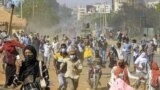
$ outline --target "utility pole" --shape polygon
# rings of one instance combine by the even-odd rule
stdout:
[[[12,33],[12,21],[14,9],[14,4],[11,4],[11,13],[9,26],[8,33],[10,36]]]
[[[23,18],[23,9],[22,8],[23,8],[22,4],[22,0],[21,0],[21,18]]]
[[[32,15],[33,17],[35,14],[35,0],[33,0],[32,5],[33,3],[32,8],[32,12],[33,10]]]
[[[104,31],[105,23],[105,12],[104,7],[105,9],[105,4],[101,4],[103,5],[102,8],[103,9],[102,13],[103,17],[102,15],[103,24],[103,28],[102,28]]]
[[[107,13],[106,6],[107,8],[107,3],[105,3],[105,14],[104,12],[105,16],[104,18],[105,20],[105,25],[103,26],[107,27]]]

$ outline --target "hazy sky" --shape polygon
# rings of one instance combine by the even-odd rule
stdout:
[[[66,6],[70,7],[74,7],[78,5],[83,5],[90,4],[94,4],[100,2],[104,3],[106,1],[112,1],[110,0],[57,0],[57,2],[59,2],[62,6],[62,4],[66,4]]]

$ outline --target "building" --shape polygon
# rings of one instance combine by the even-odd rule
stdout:
[[[96,8],[96,12],[99,13],[111,13],[112,7],[111,5],[106,3],[102,4],[96,3],[98,4],[94,5]]]
[[[156,6],[159,2],[160,4],[160,1],[158,0],[150,0],[146,1],[146,6],[152,8],[156,8]]]
[[[11,4],[13,4],[17,7],[20,6],[21,1],[24,2],[24,0],[0,0],[1,1],[3,6],[6,8],[10,8]]]
[[[8,12],[2,7],[0,7],[0,30],[1,30],[5,31],[3,30],[7,31],[9,26],[10,20],[10,15],[12,15]],[[13,15],[12,22],[12,28],[13,32],[18,31],[23,31],[27,25],[27,21],[24,19],[20,18],[15,15]]]
[[[133,5],[134,4],[134,0],[112,0],[112,10],[115,12],[119,11],[124,3],[127,3],[129,5]]]
[[[92,14],[96,12],[96,7],[92,5],[88,5],[86,6],[87,14]]]
[[[81,20],[87,13],[87,9],[86,6],[78,6],[77,11],[77,20]]]
[[[112,9],[115,13],[116,12],[120,10],[122,5],[123,5],[123,2],[120,0],[112,0]]]
[[[77,9],[77,20],[80,20],[87,15],[93,14],[96,13],[103,13],[103,14],[107,13],[111,13],[112,8],[111,5],[105,3],[103,4],[98,3],[94,5],[93,5],[79,6]]]

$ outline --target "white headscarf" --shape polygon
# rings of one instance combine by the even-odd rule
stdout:
[[[144,51],[142,54],[141,52],[141,55],[135,60],[137,61],[138,60],[142,60],[140,59],[145,58],[146,54]]]

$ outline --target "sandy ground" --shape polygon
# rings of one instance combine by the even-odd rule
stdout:
[[[85,63],[83,69],[83,70],[80,76],[79,85],[78,90],[91,90],[89,87],[87,80],[87,75],[88,67]],[[107,90],[106,87],[108,80],[109,82],[110,76],[110,70],[112,69],[108,68],[108,61],[106,67],[107,68],[102,68],[102,72],[103,72],[100,82],[101,82],[101,85],[98,86],[98,90]],[[57,90],[58,85],[57,76],[55,73],[54,66],[53,68],[53,63],[51,63],[49,71],[50,78],[51,84],[51,90]],[[6,89],[2,88],[2,85],[4,85],[5,77],[5,76],[2,72],[2,61],[0,61],[0,90],[8,90],[10,89]],[[15,88],[15,90],[19,90],[19,88]],[[133,67],[133,66],[134,65],[130,66]],[[131,82],[132,84],[134,83],[132,82]],[[141,90],[143,89],[138,89]]]
[[[83,70],[80,76],[79,85],[77,90],[91,90],[89,87],[88,83],[87,82],[87,73],[88,69],[87,65],[84,64]],[[108,63],[110,62],[107,62],[106,68],[104,68],[102,69],[102,73],[103,73],[100,81],[101,83],[102,84],[98,86],[98,90],[107,90],[106,87],[108,80],[109,82],[110,76],[110,70],[112,69],[108,68]],[[56,76],[52,61],[51,62],[51,63],[49,71],[50,78],[51,84],[51,90],[57,90],[58,85],[57,76]],[[3,84],[4,86],[5,76],[2,72],[2,60],[0,60],[0,90],[8,90],[3,88],[2,87]],[[132,61],[132,65],[131,63],[130,71],[134,70],[133,69],[133,59]],[[130,80],[131,82],[131,84],[132,86],[135,81],[134,80]],[[14,89],[17,90],[19,90],[19,88]],[[143,90],[141,87],[139,90]],[[11,88],[10,90],[12,90]]]

